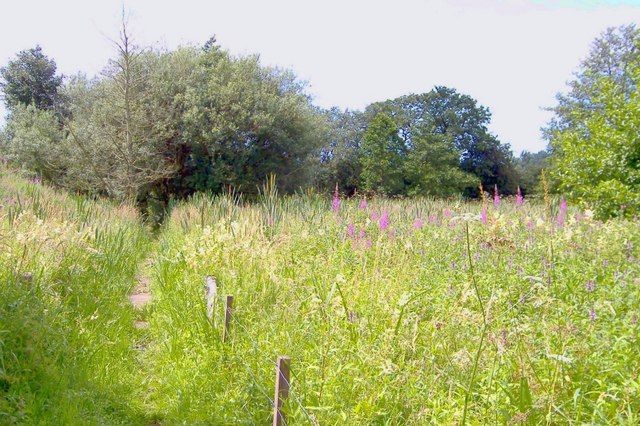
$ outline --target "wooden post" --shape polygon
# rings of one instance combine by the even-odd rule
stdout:
[[[226,295],[225,316],[223,333],[222,340],[224,343],[228,338],[230,331],[233,309],[233,303],[234,297],[231,295]]]
[[[207,307],[207,316],[214,326],[215,328],[215,319],[214,315],[215,303],[217,295],[217,283],[214,277],[210,276],[205,276],[205,296]]]
[[[279,356],[277,360],[276,369],[274,403],[273,426],[281,426],[286,424],[284,413],[282,409],[283,401],[289,396],[289,384],[290,358],[287,356]]]

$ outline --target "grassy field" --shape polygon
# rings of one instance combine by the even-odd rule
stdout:
[[[233,196],[198,197],[176,206],[164,226],[154,236],[141,225],[132,209],[62,195],[35,183],[28,183],[4,173],[0,179],[0,423],[88,424],[265,424],[270,422],[276,356],[291,356],[291,392],[285,406],[288,424],[578,424],[640,424],[640,350],[638,318],[640,311],[640,229],[638,221],[596,221],[586,212],[554,202],[479,202],[419,200],[336,200],[310,195],[283,198],[268,190],[257,204],[242,204]],[[153,302],[142,312],[134,311],[127,299],[141,273],[150,279]],[[225,294],[235,295],[235,308],[229,341],[221,342],[222,301]],[[220,288],[213,321],[206,316],[204,276],[214,275]],[[140,330],[132,326],[135,318],[147,320],[150,327]]]

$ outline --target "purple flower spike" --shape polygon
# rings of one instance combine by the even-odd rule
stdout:
[[[481,213],[481,221],[483,224],[487,224],[488,220],[487,214],[487,210],[486,207],[483,206]]]
[[[517,189],[516,198],[516,206],[519,207],[523,205],[524,203],[524,198],[522,195],[520,187],[518,185]]]
[[[341,200],[340,199],[338,186],[336,183],[336,185],[332,201],[332,211],[336,213],[339,212],[341,204]]]
[[[352,238],[355,236],[356,230],[355,231],[355,226],[353,223],[349,223],[347,227],[347,233],[348,237]]]
[[[359,208],[362,210],[366,210],[368,206],[368,204],[366,199],[362,199],[359,204]]]
[[[379,227],[381,230],[385,230],[388,228],[389,224],[389,216],[388,212],[384,211],[381,215],[379,221]]]
[[[566,220],[567,208],[567,203],[565,199],[566,198],[562,198],[558,214],[556,218],[556,221],[559,226],[564,226],[565,220]]]
[[[424,223],[424,222],[421,218],[417,218],[413,223],[413,228],[416,229],[420,229],[423,227]]]
[[[498,208],[501,202],[501,199],[498,190],[497,185],[498,184],[494,185],[494,197],[493,199],[494,207]]]

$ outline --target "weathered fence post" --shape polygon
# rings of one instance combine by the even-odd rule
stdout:
[[[210,276],[205,276],[205,295],[207,307],[207,316],[214,326],[215,328],[215,318],[214,316],[215,302],[217,295],[217,283],[214,277]]]
[[[289,394],[289,384],[290,358],[287,356],[279,356],[277,360],[276,369],[274,403],[273,426],[281,426],[286,424],[285,417],[282,408],[282,404]]]
[[[222,340],[224,343],[228,339],[230,331],[233,309],[233,303],[234,297],[231,295],[226,295],[225,315],[224,326]]]

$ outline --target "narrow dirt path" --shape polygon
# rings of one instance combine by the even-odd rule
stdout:
[[[142,314],[146,306],[152,299],[150,288],[150,279],[146,272],[146,271],[152,262],[152,258],[148,258],[142,263],[143,267],[139,274],[136,276],[137,283],[133,291],[129,296],[129,299],[135,309]],[[139,318],[134,321],[134,326],[139,329],[144,329],[148,327],[148,321]],[[145,315],[139,315],[142,317]]]

